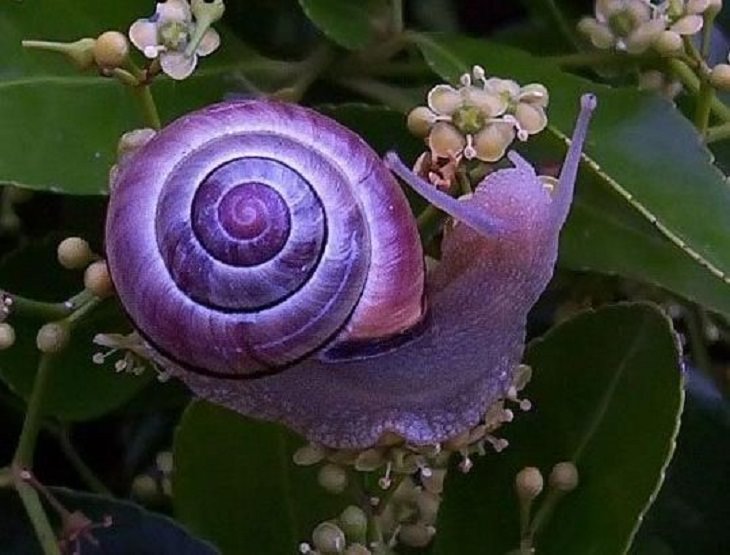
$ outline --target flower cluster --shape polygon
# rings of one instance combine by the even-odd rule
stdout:
[[[133,23],[129,31],[129,39],[147,58],[158,59],[163,72],[174,79],[179,80],[187,78],[195,68],[198,56],[207,56],[217,49],[220,44],[220,36],[210,25],[222,16],[224,8],[222,0],[218,0],[208,3],[203,0],[192,0],[192,5],[186,0],[168,0],[157,4],[155,15],[145,19],[140,19]]]
[[[654,5],[648,0],[597,0],[595,6],[595,17],[585,17],[578,24],[579,31],[586,35],[593,45],[600,49],[612,49],[633,54],[641,54],[652,48],[664,55],[671,55],[683,50],[683,37],[693,35],[703,28],[705,16],[717,14],[722,0],[668,0]]]
[[[479,66],[474,66],[472,73],[465,73],[461,79],[461,86],[457,88],[444,84],[437,85],[428,93],[427,106],[419,106],[408,114],[408,126],[412,133],[426,139],[433,158],[477,159],[487,162],[494,162],[502,158],[515,137],[522,141],[544,129],[548,123],[545,111],[549,98],[547,89],[541,84],[531,84],[521,87],[515,81],[496,78],[486,78],[484,69]]]

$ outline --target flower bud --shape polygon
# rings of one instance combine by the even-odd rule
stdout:
[[[43,50],[64,54],[78,69],[83,70],[90,68],[94,65],[94,57],[93,50],[95,43],[95,39],[91,38],[83,38],[79,40],[71,43],[63,43],[43,41],[27,40],[22,41],[23,47],[27,48]]]
[[[428,491],[434,494],[441,494],[443,491],[443,487],[446,475],[446,469],[432,469],[431,475],[427,477],[422,477],[421,480],[424,488]]]
[[[331,493],[338,494],[342,493],[347,486],[348,482],[347,474],[344,468],[333,464],[326,464],[319,470],[318,477],[318,483],[326,490]]]
[[[339,524],[348,540],[353,541],[361,541],[365,539],[368,524],[367,517],[363,510],[356,506],[352,505],[346,508],[341,514],[339,518]]]
[[[103,69],[112,69],[120,67],[124,65],[129,55],[129,42],[125,35],[117,31],[108,31],[103,33],[97,38],[93,48],[93,54],[96,64]]]
[[[671,56],[682,51],[683,47],[683,42],[681,36],[675,31],[666,30],[661,32],[654,42],[653,45],[656,51],[663,56]]]
[[[418,137],[426,137],[436,120],[436,115],[428,108],[424,106],[419,106],[410,111],[407,117],[407,127],[412,134]]]
[[[324,554],[338,554],[343,552],[346,545],[346,541],[344,533],[337,525],[331,522],[322,522],[313,530],[312,539],[315,548]]]
[[[5,322],[0,323],[0,350],[4,350],[10,348],[15,342],[16,336],[14,328],[9,324]]]
[[[439,496],[425,490],[419,492],[415,497],[415,503],[418,510],[421,522],[427,524],[435,524],[441,502],[441,498]]]
[[[723,91],[730,91],[730,64],[718,64],[712,68],[710,76],[710,83],[716,88]]]
[[[152,476],[146,474],[142,474],[135,477],[131,486],[131,490],[134,497],[140,500],[147,501],[154,500],[159,494],[157,482],[155,480]]]
[[[549,478],[549,485],[558,491],[569,492],[575,489],[579,482],[579,476],[576,466],[571,462],[566,461],[556,464],[551,471]]]
[[[60,351],[67,345],[70,335],[68,327],[63,324],[53,322],[43,325],[39,330],[36,339],[37,348],[44,353],[56,353]]]
[[[518,496],[522,501],[530,501],[538,496],[542,491],[544,483],[543,477],[539,469],[532,467],[525,467],[517,473],[515,480],[515,489]]]
[[[400,542],[407,546],[412,547],[419,548],[427,546],[429,544],[435,533],[435,527],[417,523],[415,524],[406,524],[401,527],[398,537]]]
[[[293,461],[296,465],[303,466],[309,466],[317,463],[323,460],[326,455],[324,448],[314,444],[309,444],[298,449],[293,456]]]
[[[371,551],[361,544],[353,544],[348,546],[346,550],[344,551],[344,555],[372,555]]]
[[[60,265],[67,269],[81,269],[87,266],[92,260],[94,255],[87,241],[79,237],[69,237],[60,242],[57,249],[57,257]]]
[[[86,289],[99,298],[103,298],[112,295],[114,290],[113,286],[106,262],[102,260],[89,265],[84,276],[84,284]]]

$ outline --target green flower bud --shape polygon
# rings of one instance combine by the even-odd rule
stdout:
[[[579,482],[579,476],[576,466],[571,462],[566,461],[556,464],[551,471],[549,478],[549,485],[559,491],[565,492],[569,492],[575,489]]]
[[[62,350],[67,344],[70,337],[70,333],[68,327],[63,324],[53,322],[43,325],[39,330],[36,339],[37,348],[44,353],[56,353]]]
[[[347,473],[344,468],[333,464],[326,464],[319,470],[318,477],[318,483],[326,490],[331,493],[338,494],[342,493],[345,489],[347,487],[348,481]]]
[[[365,512],[357,506],[351,505],[346,508],[341,514],[339,518],[339,524],[345,535],[350,542],[364,541],[366,537],[368,522]]]
[[[326,555],[343,553],[346,545],[346,540],[344,532],[335,524],[330,522],[322,522],[313,530],[312,539],[314,545],[317,550]]]
[[[665,30],[656,38],[653,44],[655,50],[660,54],[664,56],[672,56],[682,51],[683,47],[683,42],[681,37],[678,33],[669,30]]]
[[[57,52],[63,54],[80,70],[88,69],[94,65],[94,56],[93,51],[95,43],[95,39],[91,38],[83,38],[79,40],[71,43],[62,43],[45,41],[27,40],[22,41],[22,46],[26,48]]]

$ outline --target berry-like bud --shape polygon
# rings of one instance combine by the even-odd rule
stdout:
[[[333,464],[325,464],[320,470],[318,474],[318,483],[326,490],[331,493],[338,494],[342,493],[347,486],[348,480],[347,474],[344,468]]]
[[[440,494],[443,492],[443,488],[446,475],[446,469],[432,469],[431,475],[427,477],[422,477],[421,480],[424,488],[428,491],[434,494]]]
[[[16,336],[14,328],[9,324],[5,322],[0,323],[0,350],[4,350],[10,348],[15,342]]]
[[[99,298],[103,298],[113,294],[113,286],[106,262],[102,260],[89,265],[84,276],[84,284],[86,289]]]
[[[114,69],[124,65],[129,55],[129,42],[125,35],[117,31],[108,31],[101,34],[96,40],[93,50],[94,59],[97,65],[103,69]]]
[[[544,484],[544,479],[539,469],[532,467],[525,467],[517,473],[515,480],[515,489],[519,498],[524,501],[530,501],[538,496],[542,491]]]
[[[407,546],[419,548],[427,546],[429,544],[435,533],[435,529],[433,526],[429,526],[419,523],[414,524],[406,524],[401,527],[398,537],[401,543]]]
[[[576,466],[571,462],[562,462],[555,465],[552,470],[549,477],[549,485],[558,491],[569,492],[575,489],[579,482],[579,476]]]
[[[41,352],[48,353],[56,353],[60,351],[67,345],[70,335],[69,328],[65,325],[53,322],[45,324],[39,329],[36,340],[37,347]]]
[[[683,47],[683,42],[681,37],[676,31],[666,30],[661,32],[654,42],[653,45],[656,51],[663,56],[672,56],[682,51]]]
[[[338,554],[343,552],[346,545],[346,541],[344,533],[336,524],[329,522],[321,522],[314,530],[312,536],[312,541],[316,549],[325,554]]]
[[[345,535],[351,542],[361,541],[365,539],[368,524],[367,517],[363,510],[356,506],[352,505],[346,508],[341,514],[339,518],[339,524]]]
[[[145,501],[149,501],[155,499],[159,494],[157,482],[150,475],[142,474],[135,477],[131,486],[132,493],[135,498]]]
[[[57,250],[57,257],[60,264],[67,269],[81,269],[87,266],[92,260],[94,255],[87,241],[79,237],[68,237],[59,244]]]
[[[730,91],[730,64],[718,64],[712,68],[710,76],[710,83],[716,88],[723,91]]]

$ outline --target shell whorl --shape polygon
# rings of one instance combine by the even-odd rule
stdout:
[[[367,342],[401,333],[416,324],[422,316],[423,259],[415,223],[402,191],[376,154],[356,135],[328,118],[301,107],[266,101],[238,101],[215,105],[181,118],[166,128],[122,164],[113,184],[106,233],[108,261],[120,299],[136,326],[157,349],[189,366],[213,374],[242,376],[283,366],[329,346],[352,342]]]

